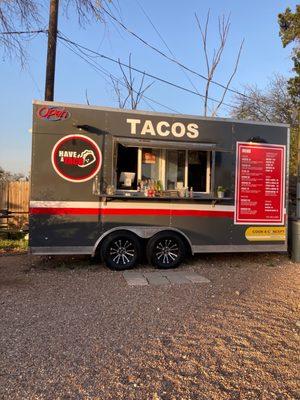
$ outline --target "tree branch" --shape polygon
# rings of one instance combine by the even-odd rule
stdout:
[[[228,90],[231,83],[237,71],[239,63],[242,50],[244,42],[244,39],[243,39],[240,46],[235,64],[234,69],[226,85],[226,87],[223,92],[221,99],[214,111],[213,110],[212,116],[216,116],[217,112],[223,103]]]

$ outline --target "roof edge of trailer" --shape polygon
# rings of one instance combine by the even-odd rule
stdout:
[[[196,118],[201,120],[214,121],[226,122],[231,123],[238,123],[258,125],[276,126],[283,127],[290,127],[290,124],[281,123],[247,120],[240,120],[228,118],[210,117],[206,117],[199,115],[186,114],[168,113],[139,110],[124,109],[91,105],[80,104],[59,102],[53,101],[33,100],[33,105],[45,105],[61,107],[69,107],[81,109],[97,110],[113,112],[121,112],[131,114],[140,114],[154,116],[166,116],[173,117],[175,116],[183,118],[194,119]]]

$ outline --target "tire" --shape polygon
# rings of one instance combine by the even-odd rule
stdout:
[[[165,269],[174,268],[178,267],[183,260],[185,256],[186,252],[185,245],[183,241],[180,236],[175,233],[169,232],[160,232],[151,238],[148,243],[147,248],[147,252],[148,260],[155,266],[160,269]]]
[[[101,247],[101,255],[102,259],[105,263],[108,268],[119,271],[133,268],[138,262],[140,258],[141,250],[141,246],[139,241],[137,237],[133,234],[129,232],[122,231],[112,233],[105,238],[103,243]]]

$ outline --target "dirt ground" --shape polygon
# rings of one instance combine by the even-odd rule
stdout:
[[[128,287],[120,272],[113,272],[85,258],[60,257],[50,259],[23,255],[0,255],[0,399],[68,399],[135,400],[242,399],[300,399],[299,380],[299,341],[300,327],[299,264],[294,264],[284,255],[248,255],[205,255],[194,257],[180,269],[197,271],[210,280],[212,284],[188,284],[161,286]]]

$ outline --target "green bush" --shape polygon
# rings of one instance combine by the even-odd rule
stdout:
[[[12,240],[14,239],[0,239],[0,252],[20,251],[26,251],[28,248],[28,241],[24,239]]]

